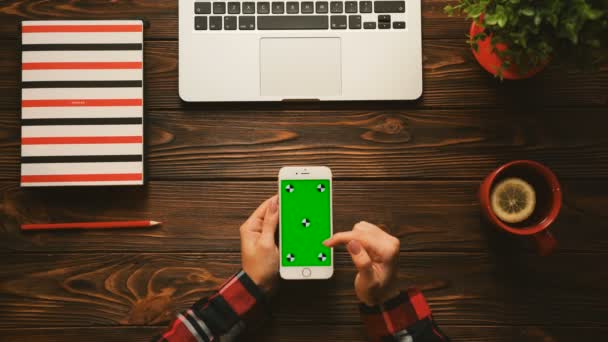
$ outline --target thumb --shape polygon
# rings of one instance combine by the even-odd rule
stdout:
[[[262,230],[261,239],[268,243],[274,244],[275,233],[277,228],[279,215],[278,212],[278,197],[274,196],[270,201],[265,214],[264,219],[262,226]]]
[[[373,274],[372,261],[365,249],[362,247],[361,243],[356,240],[351,240],[347,245],[347,249],[361,277],[365,282],[373,280]]]

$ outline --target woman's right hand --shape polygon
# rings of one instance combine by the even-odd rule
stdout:
[[[358,271],[354,282],[356,294],[360,301],[369,306],[379,305],[398,295],[400,290],[396,282],[398,270],[398,261],[400,246],[400,241],[373,224],[363,221],[356,224],[351,231],[337,233],[323,243],[327,246],[332,247],[339,245],[345,245]]]

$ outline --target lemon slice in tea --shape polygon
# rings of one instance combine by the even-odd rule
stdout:
[[[501,220],[508,223],[519,223],[525,220],[531,216],[535,208],[536,202],[536,196],[535,191],[531,185],[525,181],[519,178],[507,178],[496,185],[493,190],[491,196],[491,202],[492,208],[497,217]]]

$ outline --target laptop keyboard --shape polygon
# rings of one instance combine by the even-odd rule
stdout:
[[[405,1],[268,1],[245,2],[231,1],[202,1],[194,3],[194,29],[198,31],[216,30],[229,31],[241,30],[245,31],[258,30],[382,30],[397,30],[406,28],[405,15]]]

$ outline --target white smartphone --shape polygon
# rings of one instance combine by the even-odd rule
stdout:
[[[333,249],[324,246],[322,242],[331,236],[333,231],[332,206],[332,173],[328,167],[316,166],[306,166],[302,167],[284,167],[279,172],[279,237],[280,263],[280,274],[282,279],[329,279],[333,274]]]

